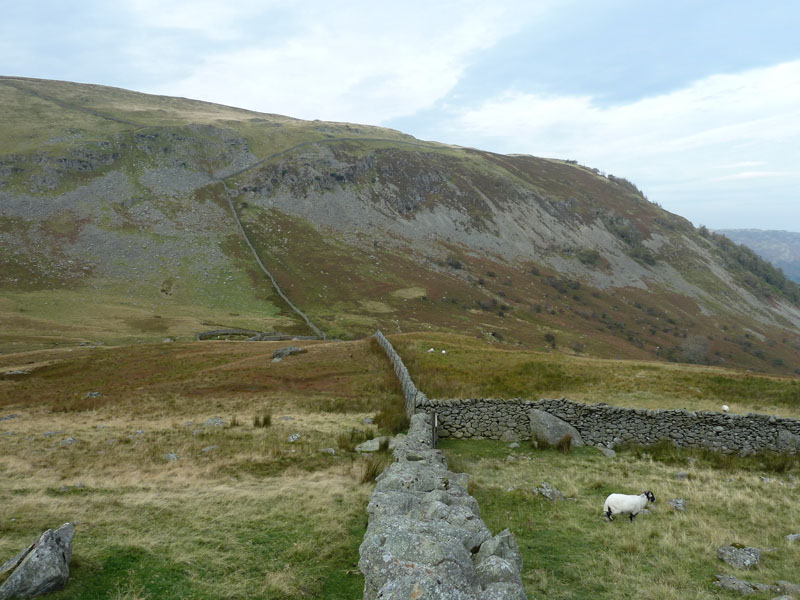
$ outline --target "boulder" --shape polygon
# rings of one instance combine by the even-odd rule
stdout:
[[[565,421],[547,412],[536,409],[528,409],[528,415],[530,423],[531,439],[536,440],[541,439],[552,445],[556,444],[568,435],[572,437],[572,446],[579,447],[584,445],[584,444],[579,432],[571,425]]]
[[[777,438],[777,446],[780,451],[796,452],[800,452],[800,436],[782,428],[778,433]]]
[[[15,598],[34,598],[53,591],[59,590],[65,586],[69,577],[69,567],[72,551],[72,542],[75,530],[71,523],[66,523],[55,531],[49,529],[42,534],[36,542],[0,567],[0,580],[6,573],[10,574],[0,587],[0,600]]]
[[[757,566],[761,560],[761,550],[753,547],[738,548],[734,546],[726,546],[718,549],[718,558],[733,567],[741,569],[748,569]]]
[[[800,541],[800,533],[796,533],[794,534],[790,534],[784,537],[790,543],[792,543],[796,541]]]

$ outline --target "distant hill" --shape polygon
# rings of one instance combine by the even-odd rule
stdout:
[[[800,233],[796,232],[773,230],[741,229],[718,230],[732,240],[750,248],[784,272],[787,277],[796,282],[800,282]]]
[[[306,336],[320,330],[330,338],[357,338],[380,328],[388,333],[434,330],[456,332],[523,347],[616,358],[660,359],[746,367],[780,374],[800,369],[800,288],[753,252],[649,202],[631,182],[570,161],[496,153],[419,140],[398,131],[366,125],[302,120],[185,99],[142,94],[110,87],[0,76],[0,351],[92,342],[121,343],[191,337],[201,330],[235,328]],[[281,292],[262,271],[258,261],[269,269]]]

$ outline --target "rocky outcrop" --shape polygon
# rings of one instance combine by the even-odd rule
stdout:
[[[417,414],[412,417],[408,436],[399,443],[393,453],[395,461],[379,478],[368,507],[369,525],[361,547],[359,566],[365,578],[364,599],[444,598],[458,600],[499,599],[520,600],[527,598],[520,578],[521,560],[515,539],[508,529],[493,537],[480,517],[477,501],[467,492],[468,475],[449,472],[442,452],[433,448],[432,425],[429,415]]]
[[[73,524],[67,523],[55,531],[49,529],[42,534],[37,541],[0,567],[0,581],[5,580],[0,587],[0,600],[32,598],[63,588],[66,584],[69,577],[69,567],[72,551],[72,542],[75,531]]]

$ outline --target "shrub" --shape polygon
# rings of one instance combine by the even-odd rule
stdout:
[[[348,432],[343,432],[337,436],[337,445],[340,450],[347,452],[355,452],[355,446],[373,437],[370,432],[359,429],[353,429]]]
[[[360,476],[359,480],[361,484],[367,484],[375,481],[377,477],[384,469],[388,461],[386,455],[374,454],[366,457],[362,462]]]
[[[272,415],[270,412],[266,412],[261,415],[254,415],[253,420],[253,426],[256,428],[265,428],[271,426],[272,422]]]
[[[383,431],[390,434],[395,434],[408,430],[410,423],[403,404],[399,402],[392,402],[377,413],[375,417],[375,424]]]

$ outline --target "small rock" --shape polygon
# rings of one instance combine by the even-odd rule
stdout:
[[[800,533],[796,533],[794,534],[790,534],[784,537],[790,543],[797,542],[795,541],[800,541]]]
[[[533,491],[535,495],[540,495],[551,501],[560,501],[564,500],[563,494],[558,490],[546,482],[542,482],[539,487],[534,487]]]
[[[289,356],[307,352],[304,349],[296,346],[287,346],[287,347],[276,349],[273,354],[273,361],[277,362],[284,358]]]
[[[78,441],[76,438],[72,437],[68,437],[60,442],[62,446],[63,445],[70,445]]]
[[[294,418],[290,416],[284,416],[280,417],[280,420],[285,421],[290,421],[294,420]]]
[[[217,426],[217,427],[226,425],[226,421],[223,419],[218,417],[214,417],[207,420],[202,424],[205,426]]]
[[[678,511],[685,511],[686,507],[686,501],[682,498],[676,498],[668,501],[668,504],[674,509]]]
[[[333,447],[330,447],[326,448],[320,449],[320,452],[334,456],[336,455],[336,451]]]
[[[507,446],[511,449],[515,449],[520,447],[520,443],[515,441],[511,443]]]
[[[183,425],[185,427],[189,427],[193,425],[193,421],[189,420],[190,421],[186,421]]]
[[[598,444],[597,448],[605,457],[610,458],[614,458],[618,455],[617,454],[613,449],[605,447],[605,446]]]
[[[102,393],[94,391],[92,392],[88,392],[85,397],[88,398],[98,398],[102,396]]]
[[[694,457],[688,457],[687,460],[690,464],[695,464],[697,461],[698,460]]]
[[[198,429],[196,429],[192,431],[192,435],[199,435],[205,432],[202,431],[204,430]]]
[[[367,417],[362,420],[362,422],[363,424],[368,425],[375,423],[374,422],[373,418],[369,417]]]
[[[689,475],[686,471],[681,471],[674,474],[674,478],[677,480],[687,480]]]
[[[201,452],[205,453],[210,452],[217,449],[218,447],[218,445],[214,444],[215,445],[208,446],[201,449]]]
[[[761,550],[753,547],[737,548],[733,546],[726,546],[718,549],[718,558],[727,564],[736,568],[743,569],[748,569],[758,565],[761,560]]]
[[[389,439],[388,436],[380,436],[369,440],[368,440],[360,444],[355,447],[355,451],[360,453],[363,452],[376,452],[380,450],[380,446],[383,441]]]
[[[143,435],[146,433],[143,430],[139,429],[140,430],[136,430],[135,435]]]
[[[21,415],[15,414],[10,414],[3,417],[0,417],[0,421],[7,421],[16,418],[17,418]]]
[[[166,458],[167,462],[172,462],[176,461],[180,459],[180,456],[174,453],[169,453],[165,455],[165,460]]]
[[[288,436],[287,440],[289,443],[293,443],[300,439],[301,435],[299,433],[295,433]]]
[[[62,431],[47,431],[49,432],[45,432],[44,435],[46,437],[50,437],[65,433]]]

